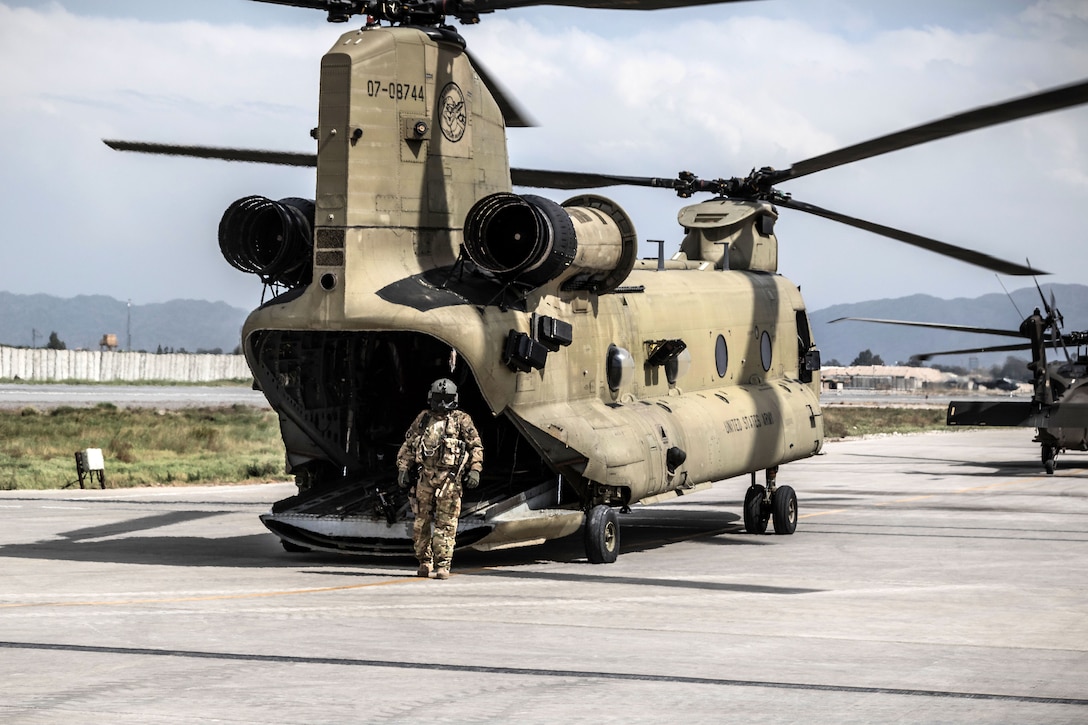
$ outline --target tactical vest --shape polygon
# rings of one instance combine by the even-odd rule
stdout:
[[[443,418],[428,414],[421,419],[416,455],[416,461],[429,468],[452,469],[460,466],[465,455],[467,445],[461,438],[461,427],[458,421],[458,416],[448,415]]]

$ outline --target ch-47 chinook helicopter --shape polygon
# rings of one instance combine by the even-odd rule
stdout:
[[[830,321],[838,322],[847,320],[919,327],[998,336],[1026,338],[1027,342],[924,353],[912,356],[913,360],[926,361],[936,356],[1031,350],[1032,360],[1027,367],[1033,374],[1033,393],[1030,401],[950,401],[946,422],[950,426],[1036,427],[1035,442],[1040,444],[1042,463],[1047,474],[1054,474],[1057,454],[1065,450],[1088,451],[1088,331],[1062,332],[1063,317],[1055,305],[1053,294],[1049,303],[1037,284],[1045,316],[1038,307],[1014,330],[929,322],[850,317]],[[1047,361],[1047,347],[1063,352],[1064,360]],[[1075,348],[1075,355],[1070,354],[1069,347]]]
[[[505,128],[525,124],[524,117],[467,52],[464,40],[446,20],[475,23],[487,12],[534,5],[640,10],[708,4],[716,0],[467,0],[380,2],[357,0],[265,0],[328,11],[330,21],[365,20],[341,36],[322,59],[316,155],[107,141],[116,149],[245,161],[317,166],[316,199],[245,197],[229,207],[220,223],[220,247],[230,264],[259,276],[280,292],[250,315],[242,331],[244,351],[257,383],[278,415],[289,468],[300,489],[261,518],[288,548],[399,554],[410,551],[411,514],[406,504],[388,495],[395,477],[394,455],[434,379],[449,377],[459,386],[461,406],[475,419],[486,447],[483,482],[465,495],[457,545],[484,550],[536,543],[582,531],[589,561],[612,562],[619,552],[618,511],[689,493],[726,478],[751,474],[742,512],[748,532],[792,534],[798,519],[794,489],[775,481],[778,465],[815,455],[824,443],[818,384],[820,362],[798,286],[777,274],[776,206],[813,213],[1005,273],[1029,274],[1027,267],[795,201],[773,184],[934,139],[1088,101],[1088,83],[1060,88],[915,128],[776,170],[765,168],[743,177],[706,181],[684,172],[676,178],[643,178],[509,168]],[[584,189],[623,184],[669,188],[685,198],[702,191],[715,197],[679,211],[684,240],[671,259],[640,260],[634,222],[622,208],[605,197],[586,193],[561,202],[512,192],[512,187]],[[759,470],[767,470],[767,487],[755,482]]]

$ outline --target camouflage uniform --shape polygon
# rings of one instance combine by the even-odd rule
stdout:
[[[408,430],[397,457],[397,468],[405,472],[418,463],[420,467],[419,478],[415,485],[415,498],[418,504],[413,529],[414,550],[421,566],[433,567],[439,572],[448,572],[451,564],[461,506],[462,484],[461,477],[469,471],[482,471],[483,445],[473,421],[467,413],[457,409],[449,411],[422,411]]]

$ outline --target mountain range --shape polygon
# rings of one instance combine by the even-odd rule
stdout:
[[[52,331],[70,349],[96,349],[104,334],[116,334],[120,349],[130,348],[154,353],[159,347],[194,352],[201,350],[231,352],[239,345],[241,327],[249,311],[220,302],[177,300],[163,303],[134,305],[102,295],[61,298],[45,294],[23,295],[0,292],[0,344],[15,346],[45,346]],[[1015,338],[984,336],[946,331],[847,321],[830,323],[840,317],[863,317],[938,322],[1014,330],[1034,308],[1043,306],[1037,288],[1028,285],[1009,294],[990,294],[975,298],[940,299],[929,294],[836,305],[809,313],[812,331],[825,365],[835,361],[848,365],[864,349],[880,356],[885,364],[904,362],[917,353],[1017,342]],[[1052,295],[1065,320],[1064,331],[1088,329],[1088,285],[1042,285],[1047,301]],[[966,367],[972,357],[983,367],[1003,363],[1009,352],[939,357],[932,362]],[[1026,351],[1011,354],[1026,360],[1031,357]]]
[[[240,345],[240,331],[248,311],[224,303],[195,300],[175,300],[163,303],[133,305],[104,295],[95,295],[61,298],[44,294],[23,295],[0,292],[0,344],[21,347],[41,347],[46,345],[52,332],[70,349],[96,349],[105,334],[116,334],[118,349],[156,352],[159,347],[191,352],[212,351],[232,352]]]
[[[880,356],[885,364],[906,363],[912,355],[935,351],[973,348],[991,344],[998,345],[1016,344],[1017,338],[961,333],[949,331],[848,321],[832,323],[835,319],[845,317],[864,317],[959,324],[1015,331],[1035,308],[1043,308],[1043,300],[1034,285],[1013,291],[1007,296],[1002,293],[984,295],[976,298],[942,299],[927,295],[921,295],[836,305],[809,313],[814,338],[821,351],[824,365],[836,360],[849,365],[860,352],[867,349]],[[1052,295],[1056,306],[1064,318],[1063,332],[1088,329],[1088,285],[1040,285],[1048,304]],[[1030,360],[1029,351],[938,356],[929,363],[969,367],[970,358],[976,358],[982,368],[1003,363],[1008,355]]]

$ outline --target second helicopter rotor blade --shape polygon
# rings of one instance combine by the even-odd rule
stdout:
[[[857,321],[881,324],[897,325],[937,329],[976,334],[986,334],[1011,337],[1024,337],[1023,333],[1018,331],[956,324],[872,318],[860,317],[843,317],[828,321],[829,324],[844,321]]]
[[[984,347],[968,347],[965,349],[948,349],[935,353],[923,353],[919,355],[912,355],[910,359],[919,360],[927,360],[932,357],[936,357],[939,355],[972,355],[976,353],[1011,353],[1025,349],[1031,349],[1031,343],[1021,343],[1014,345],[991,345]]]
[[[1007,261],[985,254],[898,229],[860,219],[785,197],[779,197],[773,201],[777,205],[805,212],[864,230],[981,267],[1005,274],[1027,276],[1047,273],[1042,271]]]
[[[772,183],[778,183],[842,165],[959,134],[1078,105],[1088,103],[1088,79],[1058,87],[999,103],[978,108],[877,138],[796,163],[789,168],[774,172]]]

